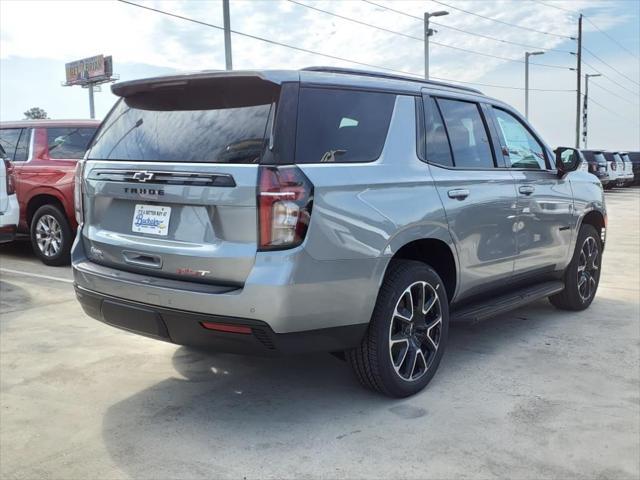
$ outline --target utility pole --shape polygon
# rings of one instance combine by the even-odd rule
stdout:
[[[94,95],[94,85],[93,83],[89,83],[88,87],[89,97],[90,118],[95,120],[95,116]]]
[[[544,51],[538,51],[534,52],[525,52],[525,118],[528,119],[529,105],[529,57],[536,55],[541,55],[545,53]]]
[[[602,74],[585,74],[585,90],[583,106],[583,129],[582,133],[583,143],[585,150],[587,147],[587,135],[588,131],[587,127],[588,123],[588,93],[589,77],[598,77]]]
[[[229,0],[222,0],[223,4],[224,30],[225,56],[225,68],[229,71],[233,69],[232,64],[231,36],[230,23],[230,17]]]
[[[577,66],[576,70],[577,76],[577,86],[576,109],[576,129],[575,148],[579,148],[580,140],[580,116],[581,94],[581,67],[582,45],[582,27],[583,15],[579,14],[579,19],[577,43],[577,51],[576,55],[577,61]]]
[[[447,11],[437,11],[432,13],[426,12],[424,14],[424,75],[426,80],[430,79],[429,78],[429,37],[433,35],[436,31],[429,27],[429,18],[434,17],[447,15],[450,13]]]

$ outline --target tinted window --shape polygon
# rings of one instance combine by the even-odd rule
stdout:
[[[444,99],[438,99],[438,104],[444,120],[451,145],[455,166],[462,168],[489,168],[494,167],[493,157],[486,129],[477,104],[469,102]]]
[[[47,130],[49,157],[53,159],[82,159],[96,128],[87,128],[63,127],[61,128],[48,128]]]
[[[296,143],[296,163],[351,162],[363,162],[374,161],[380,156],[386,137],[395,102],[395,94],[327,89],[305,88],[300,90]]]
[[[446,166],[452,166],[453,164],[449,142],[442,117],[437,105],[433,99],[429,98],[425,103],[426,156],[429,162]]]
[[[499,128],[505,141],[509,154],[510,163],[513,168],[546,169],[544,150],[542,146],[522,123],[512,115],[502,110],[493,108]]]
[[[17,145],[14,160],[19,162],[27,160],[29,152],[29,145],[31,137],[31,129],[24,128],[26,129],[22,129],[21,135]]]
[[[7,156],[10,160],[14,160],[16,148],[19,140],[22,129],[2,129],[0,132],[0,144],[6,152]]]
[[[594,161],[597,163],[601,164],[606,163],[606,160],[603,154],[601,153],[595,153],[593,156]]]
[[[257,105],[191,110],[191,106],[177,105],[165,110],[162,105],[129,106],[123,98],[105,121],[96,137],[87,158],[146,161],[200,162],[227,163],[258,163],[264,146],[265,133],[271,107],[271,103]]]

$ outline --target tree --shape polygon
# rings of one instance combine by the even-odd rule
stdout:
[[[45,110],[38,107],[33,107],[28,110],[24,112],[25,119],[48,119],[47,113]]]

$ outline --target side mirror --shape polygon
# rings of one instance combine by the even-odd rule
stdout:
[[[555,155],[555,161],[558,174],[561,177],[570,172],[577,170],[581,162],[581,154],[577,149],[569,147],[559,147],[554,151]]]

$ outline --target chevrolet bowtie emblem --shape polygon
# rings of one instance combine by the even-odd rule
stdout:
[[[134,174],[132,178],[132,179],[141,182],[146,182],[151,180],[154,178],[155,174],[147,171],[140,171],[135,173]]]

